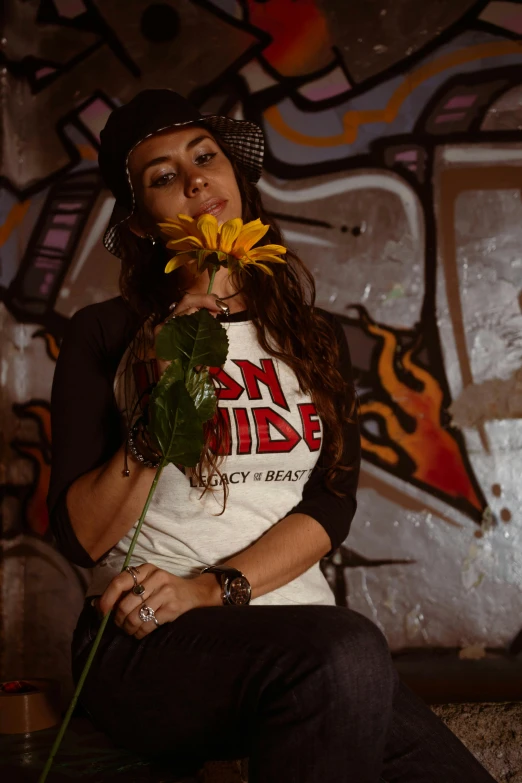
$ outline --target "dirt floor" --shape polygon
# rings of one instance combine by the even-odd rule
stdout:
[[[522,703],[481,703],[439,705],[431,708],[437,713],[499,783],[522,783]]]

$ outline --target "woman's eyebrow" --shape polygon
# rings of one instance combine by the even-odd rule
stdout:
[[[153,159],[147,162],[144,166],[142,170],[143,175],[147,170],[149,168],[160,163],[169,162],[171,161],[171,157],[167,155],[163,155],[165,156],[160,156]]]
[[[205,139],[208,139],[214,141],[212,137],[207,134],[203,134],[190,141],[187,145],[186,149],[190,149]]]
[[[155,158],[147,162],[144,166],[142,172],[143,175],[148,168],[149,168],[160,163],[169,162],[173,159],[168,155],[164,155]],[[213,140],[213,138],[207,134],[205,134],[197,137],[189,142],[186,147],[187,150],[195,146],[202,141],[206,139]]]

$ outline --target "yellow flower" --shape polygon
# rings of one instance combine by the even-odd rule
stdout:
[[[280,256],[286,253],[286,248],[280,245],[271,244],[254,248],[253,246],[268,232],[269,226],[262,223],[259,218],[244,225],[241,218],[235,218],[226,222],[220,227],[215,216],[208,214],[201,215],[197,220],[186,215],[178,214],[178,221],[170,220],[159,225],[164,234],[172,238],[167,243],[167,248],[175,250],[176,254],[167,264],[164,272],[168,273],[184,265],[194,265],[194,274],[199,274],[207,268],[220,265],[228,267],[229,274],[242,270],[250,265],[261,269],[268,274],[273,274],[267,263],[287,263]]]

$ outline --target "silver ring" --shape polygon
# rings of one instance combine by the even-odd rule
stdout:
[[[141,584],[135,584],[132,589],[132,593],[137,596],[142,596],[145,591],[145,587]]]
[[[165,320],[166,323],[170,321],[175,319],[176,317],[175,311],[178,305],[178,302],[173,302],[169,307],[169,311],[170,311],[169,315]]]
[[[230,314],[230,308],[223,301],[218,298],[215,299],[216,304],[220,309],[222,314],[226,316],[227,318]]]
[[[139,617],[142,622],[146,622],[154,620],[158,626],[159,624],[155,617],[155,613],[153,609],[145,604],[139,609]]]
[[[131,566],[127,566],[125,570],[131,575],[134,581],[134,586],[138,586],[138,578],[139,574],[137,569],[136,568]]]

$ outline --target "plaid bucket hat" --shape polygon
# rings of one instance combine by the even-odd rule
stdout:
[[[128,170],[128,159],[134,148],[145,139],[160,131],[185,125],[197,124],[214,131],[227,145],[231,155],[250,181],[255,184],[261,176],[264,145],[262,129],[254,123],[218,115],[202,115],[196,107],[179,94],[169,89],[148,89],[140,92],[129,102],[115,109],[110,115],[100,135],[99,168],[106,185],[114,195],[116,202],[103,239],[104,246],[113,254],[121,258],[120,226],[134,213],[135,200]]]

